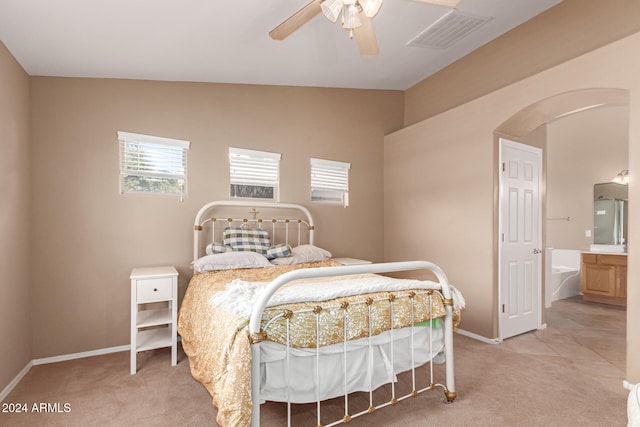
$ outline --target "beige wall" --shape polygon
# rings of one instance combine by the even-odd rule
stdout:
[[[228,146],[281,152],[281,201],[303,203],[316,217],[317,243],[337,256],[350,256],[378,261],[382,259],[383,185],[383,136],[402,127],[402,92],[115,80],[33,77],[32,82],[32,162],[34,229],[31,255],[39,261],[33,264],[33,354],[38,358],[121,345],[129,343],[129,274],[132,267],[174,263],[180,271],[180,296],[184,293],[190,272],[193,218],[206,201],[229,198]],[[174,198],[119,195],[117,130],[191,140],[188,156],[188,196],[183,203]],[[309,200],[309,157],[351,162],[349,208],[312,204]]]
[[[561,93],[587,88],[617,88],[629,90],[630,100],[629,143],[629,168],[632,174],[640,165],[640,58],[636,54],[640,49],[639,33],[520,81],[385,137],[385,259],[425,257],[441,265],[467,298],[467,305],[461,325],[463,329],[488,337],[497,337],[497,279],[493,268],[497,262],[493,248],[497,233],[494,226],[496,183],[494,175],[496,169],[494,132],[511,117],[529,105]],[[631,244],[629,256],[627,375],[631,382],[640,381],[640,335],[636,327],[640,322],[640,310],[639,259]],[[640,200],[640,193],[633,179],[630,185],[630,242],[640,238],[640,218],[633,209],[634,196]],[[403,218],[416,218],[409,222]]]
[[[510,116],[540,99],[577,88],[614,87],[630,90],[629,169],[640,170],[640,92],[638,57],[640,42],[637,35],[567,62],[571,58],[638,31],[640,3],[635,0],[565,0],[560,5],[405,92],[368,91],[89,79],[29,78],[0,43],[0,147],[0,182],[4,196],[0,210],[0,254],[4,278],[0,303],[0,340],[12,343],[0,349],[0,388],[7,384],[30,359],[128,344],[129,310],[129,271],[132,266],[172,263],[180,269],[180,294],[184,292],[190,271],[191,225],[196,210],[208,200],[227,198],[226,149],[229,145],[282,152],[282,200],[310,205],[318,220],[319,242],[338,256],[352,256],[374,260],[429,259],[442,265],[469,300],[462,327],[487,337],[496,335],[497,285],[494,272],[495,131]],[[191,140],[189,163],[189,197],[183,202],[168,198],[119,196],[116,130],[137,132]],[[311,156],[351,162],[351,206],[346,209],[308,204],[308,165]],[[639,259],[630,248],[628,325],[640,324],[640,271],[633,266]],[[628,380],[640,380],[640,336],[632,326],[628,330]],[[631,205],[630,241],[640,240],[640,218]],[[640,201],[640,186],[631,183],[630,199]],[[417,124],[397,133],[403,124]],[[380,232],[384,220],[385,239]]]
[[[30,230],[29,211],[30,179],[29,152],[29,80],[27,75],[0,41],[0,115],[0,215],[0,271],[2,275],[0,282],[0,360],[0,392],[32,360],[30,336],[30,267],[34,264],[29,243]]]
[[[640,31],[640,0],[564,0],[559,4],[459,60],[441,71],[409,88],[405,94],[405,124],[410,125],[472,100],[612,42]]]
[[[604,106],[575,114],[550,122],[547,127],[547,149],[546,246],[554,248],[588,250],[593,241],[593,237],[585,237],[585,230],[593,230],[593,185],[597,183],[608,182],[620,171],[628,168],[629,106]],[[558,220],[558,218],[570,217],[570,221]]]

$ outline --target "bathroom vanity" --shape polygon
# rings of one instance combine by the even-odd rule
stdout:
[[[627,185],[609,182],[594,185],[594,242],[591,246],[591,251],[581,253],[581,291],[584,296],[584,300],[621,306],[626,306],[627,282],[627,256],[626,252],[627,236],[627,218],[628,190]]]
[[[627,272],[627,254],[595,253],[584,252],[581,256],[581,290],[584,300],[594,302],[626,306]]]

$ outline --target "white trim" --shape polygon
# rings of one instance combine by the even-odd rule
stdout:
[[[279,161],[281,160],[281,153],[268,152],[264,151],[250,149],[246,149],[234,147],[229,147],[229,154],[242,155],[248,156],[253,158],[257,158],[262,157]]]
[[[624,379],[622,384],[624,389],[631,391],[635,385],[631,383]]]
[[[498,344],[502,342],[503,340],[499,338],[487,338],[483,336],[464,330],[460,329],[457,329],[454,331],[461,335],[489,344]]]
[[[117,131],[118,139],[120,141],[126,141],[139,142],[168,145],[180,147],[184,149],[190,149],[190,141],[176,139],[156,136],[140,134],[128,132],[121,131]]]
[[[130,345],[123,345],[121,346],[113,347],[94,350],[83,352],[37,359],[32,360],[33,366],[71,360],[114,353],[118,352],[129,351],[130,349]]]
[[[310,163],[312,166],[323,167],[336,168],[342,170],[350,170],[351,166],[351,163],[339,161],[330,160],[315,158],[310,158]]]
[[[119,352],[130,351],[130,345],[124,345],[120,346],[112,347],[82,352],[31,360],[0,393],[0,402],[4,400],[29,371],[34,366],[78,359],[115,353]],[[181,337],[178,337],[178,341],[181,341]]]
[[[16,376],[0,393],[0,402],[4,400],[10,393],[15,387],[29,371],[33,365],[33,361],[30,361]]]

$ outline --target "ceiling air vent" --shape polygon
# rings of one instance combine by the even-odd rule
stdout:
[[[408,46],[427,48],[446,49],[473,31],[486,23],[492,19],[492,17],[482,17],[459,11],[454,9],[435,22],[407,43]]]

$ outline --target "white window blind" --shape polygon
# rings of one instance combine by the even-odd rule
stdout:
[[[182,199],[186,193],[186,151],[190,145],[189,141],[118,131],[118,139],[120,143],[120,161],[121,193],[148,193],[178,196]]]
[[[311,168],[311,200],[315,202],[320,202],[338,204],[348,207],[348,173],[351,166],[350,163],[314,158],[310,158]]]
[[[279,164],[282,154],[269,152],[229,147],[230,179],[231,189],[230,190],[231,197],[242,197],[278,200],[279,176]]]

